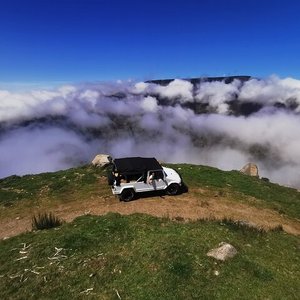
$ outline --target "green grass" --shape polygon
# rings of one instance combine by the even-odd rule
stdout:
[[[99,192],[97,188],[99,185],[98,178],[106,173],[101,169],[90,166],[81,166],[83,167],[73,168],[66,170],[50,173],[43,173],[35,175],[15,176],[11,176],[0,180],[0,203],[4,206],[10,206],[15,204],[16,202],[24,200],[32,201],[36,201],[41,198],[59,198],[70,199],[75,196],[88,196]]]
[[[125,216],[111,213],[101,217],[91,216],[78,217],[74,222],[62,225],[59,229],[53,229],[24,234],[0,242],[0,299],[84,299],[88,293],[88,299],[118,299],[117,292],[124,299],[299,299],[300,291],[300,243],[298,238],[279,231],[264,233],[231,224],[228,220],[224,223],[200,221],[187,223],[171,221],[166,218],[157,218],[140,214]],[[223,241],[231,243],[238,251],[238,255],[226,262],[220,262],[206,256],[206,252]],[[218,276],[214,275],[216,271],[220,272]],[[91,288],[89,292],[83,292]]]
[[[0,299],[118,299],[118,292],[122,299],[299,299],[300,291],[300,244],[299,237],[291,236],[279,230],[268,233],[228,219],[221,222],[203,221],[185,223],[178,217],[176,221],[139,214],[124,216],[112,213],[102,217],[86,216],[78,218],[73,222],[57,228],[23,234],[0,242]],[[17,215],[30,213],[36,208],[50,209],[52,205],[75,201],[84,201],[94,197],[111,196],[110,188],[106,182],[104,170],[88,166],[84,166],[58,172],[21,176],[12,176],[0,180],[0,217],[13,217],[14,209]],[[273,209],[292,218],[300,218],[300,193],[293,189],[266,182],[259,179],[243,175],[236,171],[226,172],[210,167],[181,164],[169,166],[178,170],[192,193],[198,197],[205,197],[201,194],[204,189],[209,198],[216,194],[233,201],[245,202],[251,205]],[[219,262],[205,255],[210,250],[221,242],[229,242],[237,248],[239,254],[228,262]]]

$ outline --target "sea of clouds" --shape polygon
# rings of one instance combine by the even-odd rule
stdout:
[[[0,89],[0,177],[58,170],[90,162],[97,153],[107,153],[114,157],[135,156],[150,156],[166,162],[186,162],[214,166],[225,170],[240,169],[249,161],[258,165],[260,176],[267,177],[272,181],[291,186],[300,187],[300,80],[289,78],[282,79],[274,76],[264,79],[251,79],[245,82],[237,79],[228,84],[223,81],[202,82],[194,85],[190,81],[176,79],[164,85],[147,82],[88,83],[62,86],[55,89],[36,89],[25,92],[14,92]],[[232,103],[244,104],[255,104],[256,110],[246,114],[233,109]],[[197,105],[206,108],[201,111],[194,109]]]

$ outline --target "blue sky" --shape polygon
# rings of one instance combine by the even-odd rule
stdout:
[[[0,4],[0,82],[21,84],[34,83],[51,83],[127,79],[134,79],[138,80],[164,78],[233,75],[250,75],[264,77],[273,74],[283,77],[290,76],[300,79],[300,1],[259,0],[245,1],[231,0],[219,1],[215,0],[199,1],[186,0],[154,1],[59,0],[2,0]]]

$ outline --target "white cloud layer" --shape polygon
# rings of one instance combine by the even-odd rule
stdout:
[[[188,162],[215,166],[226,170],[239,169],[250,161],[259,165],[260,175],[280,183],[300,187],[300,119],[299,115],[300,93],[300,81],[292,78],[280,79],[274,76],[263,80],[252,79],[245,83],[235,80],[229,85],[222,82],[206,82],[194,87],[190,82],[176,79],[165,86],[149,83],[124,82],[104,84],[67,85],[54,90],[35,90],[24,93],[0,90],[0,177],[16,174],[23,174],[57,170],[88,162],[98,153],[108,153],[115,157],[128,156],[154,156],[167,162]],[[229,103],[234,99],[242,103],[257,103],[262,106],[260,110],[247,116],[233,115]],[[189,104],[206,104],[210,113],[197,115]],[[283,104],[284,108],[278,108],[277,103]]]
[[[192,83],[189,82],[184,80],[176,79],[172,81],[166,86],[163,86],[157,85],[155,89],[155,90],[159,95],[159,96],[167,98],[172,99],[176,98],[181,102],[191,101],[193,98],[192,90],[193,92],[193,87]]]

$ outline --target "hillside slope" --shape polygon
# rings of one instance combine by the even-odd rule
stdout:
[[[91,299],[298,299],[300,292],[300,239],[300,223],[299,218],[300,196],[297,191],[243,175],[235,171],[225,172],[206,166],[184,165],[171,165],[180,172],[189,188],[189,192],[174,197],[156,194],[127,203],[121,202],[112,195],[103,170],[87,166],[51,173],[19,177],[14,176],[0,180],[0,238],[17,235],[0,241],[0,299],[81,299],[87,297]],[[31,217],[36,213],[51,211],[68,222],[58,228],[18,234],[31,229]],[[207,252],[222,242],[230,242],[239,253],[229,261],[221,262],[206,256]]]
[[[300,194],[297,190],[281,186],[243,175],[236,171],[226,172],[211,167],[182,164],[180,165],[170,165],[181,173],[189,188],[189,192],[175,197],[160,195],[154,195],[150,197],[138,199],[129,203],[123,203],[113,196],[107,183],[104,170],[90,166],[85,166],[57,172],[23,176],[24,177],[13,176],[0,180],[0,237],[12,236],[26,230],[30,230],[31,224],[31,218],[34,213],[48,211],[53,211],[59,216],[69,221],[78,216],[86,213],[103,214],[111,211],[126,214],[138,212],[151,214],[157,216],[181,217],[185,219],[214,218],[221,219],[225,217],[235,220],[242,220],[264,228],[272,228],[281,225],[285,231],[294,234],[300,234]]]
[[[265,233],[250,229],[246,226],[237,225],[229,221],[217,222],[199,221],[187,223],[137,214],[126,216],[111,213],[105,216],[84,216],[55,230],[55,229],[25,234],[0,242],[0,299],[81,299],[87,297],[91,299],[298,299],[300,291],[300,268],[299,238],[276,231]],[[206,256],[207,251],[224,241],[233,244],[239,253],[229,261],[221,262]]]

